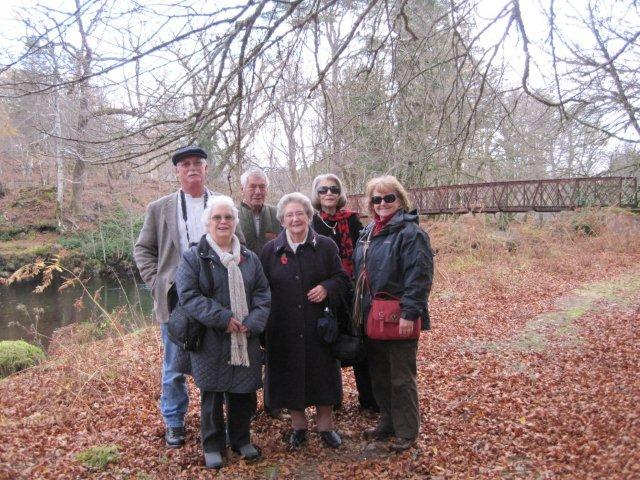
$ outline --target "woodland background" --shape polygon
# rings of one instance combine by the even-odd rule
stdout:
[[[237,196],[240,173],[252,164],[265,167],[272,179],[272,199],[292,190],[307,191],[314,175],[330,171],[342,176],[350,192],[361,192],[367,179],[382,172],[396,175],[408,188],[484,181],[602,175],[639,175],[640,19],[638,1],[575,0],[571,1],[392,0],[232,1],[215,3],[193,0],[160,1],[68,0],[61,2],[26,2],[4,12],[4,48],[0,56],[0,194],[28,187],[46,187],[56,196],[55,228],[63,232],[114,208],[115,199],[128,195],[127,211],[175,187],[174,175],[167,158],[176,147],[195,141],[211,152],[210,185]]]

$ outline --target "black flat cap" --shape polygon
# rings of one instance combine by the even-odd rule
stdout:
[[[194,156],[202,158],[207,159],[208,155],[203,149],[195,145],[191,145],[178,149],[172,156],[172,161],[175,166],[181,160],[186,157]]]

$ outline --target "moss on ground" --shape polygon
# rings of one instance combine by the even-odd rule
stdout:
[[[94,470],[103,470],[111,463],[117,463],[120,457],[117,445],[101,445],[92,447],[76,454],[76,459],[89,469]]]
[[[11,374],[35,365],[39,363],[45,359],[45,355],[42,349],[36,346],[21,340],[14,341],[12,340],[0,341],[0,378],[3,378]]]

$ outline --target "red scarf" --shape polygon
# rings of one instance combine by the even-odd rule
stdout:
[[[374,226],[372,234],[372,236],[376,236],[387,224],[393,217],[395,215],[395,211],[394,213],[388,216],[384,217],[380,217],[379,215],[375,214],[374,217]]]
[[[332,215],[320,210],[321,218],[326,221],[331,221],[335,222],[334,230],[340,235],[340,249],[339,253],[341,260],[343,266],[348,275],[353,276],[354,267],[352,258],[354,247],[350,232],[348,219],[355,213],[343,208]]]

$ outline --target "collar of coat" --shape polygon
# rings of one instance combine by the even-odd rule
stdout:
[[[253,210],[252,207],[247,204],[243,201],[241,201],[240,206],[240,207],[249,211],[253,214]],[[262,213],[265,209],[266,203],[262,205],[259,213],[262,214]]]
[[[199,257],[203,259],[208,259],[220,261],[218,254],[213,251],[206,238],[206,234],[201,237],[201,238],[197,247],[197,252]],[[240,252],[242,257],[241,261],[249,256],[248,250],[246,246],[241,243],[240,248]]]
[[[280,254],[285,251],[287,251],[293,254],[291,248],[288,243],[286,236],[286,229],[283,229],[275,240],[275,253]],[[300,245],[307,245],[311,247],[315,250],[317,247],[318,239],[318,235],[309,225],[309,230],[306,241]]]
[[[382,229],[376,236],[381,235],[385,235],[399,230],[408,222],[419,224],[419,217],[417,209],[407,212],[401,209],[395,213],[393,217]],[[372,228],[374,228],[375,222],[371,221],[362,231],[360,237],[363,238],[368,235]]]

